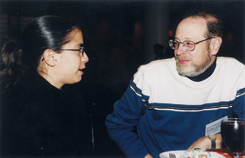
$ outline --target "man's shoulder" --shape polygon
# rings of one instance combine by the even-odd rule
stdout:
[[[231,65],[243,67],[245,67],[245,65],[236,59],[231,57],[217,57],[217,62],[218,64]]]
[[[223,70],[227,72],[231,71],[231,72],[235,73],[235,72],[239,73],[240,72],[245,72],[245,65],[241,62],[234,58],[230,57],[218,57],[217,60],[217,67],[219,70]]]
[[[140,69],[143,69],[151,71],[153,70],[157,70],[158,68],[160,69],[164,69],[164,67],[174,67],[175,65],[175,59],[173,58],[166,58],[168,59],[164,59],[156,60],[152,61],[144,65],[140,66]]]
[[[138,84],[142,84],[144,82],[155,82],[156,80],[160,80],[167,77],[171,77],[175,75],[172,74],[177,74],[176,67],[175,59],[173,58],[168,58],[170,59],[166,59],[156,60],[149,63],[141,66],[138,70],[136,74],[134,75],[134,79],[133,81]]]
[[[240,78],[240,77],[244,78],[245,76],[245,65],[236,59],[235,58],[227,57],[218,57],[217,60],[217,72],[219,72],[219,74],[225,74],[229,75],[226,77],[232,77],[234,78],[236,76]]]

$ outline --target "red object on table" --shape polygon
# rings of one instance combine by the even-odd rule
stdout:
[[[222,155],[226,157],[227,158],[233,158],[233,154],[232,153],[229,149],[225,148],[221,148],[223,149],[215,149],[213,150],[209,149],[206,151],[213,152],[217,152],[217,153]],[[245,158],[245,152],[242,153],[242,158]]]

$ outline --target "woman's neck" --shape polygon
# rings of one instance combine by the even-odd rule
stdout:
[[[64,84],[62,84],[55,79],[56,78],[51,75],[49,75],[53,73],[49,73],[47,70],[47,72],[43,71],[38,71],[39,75],[41,76],[46,80],[52,85],[58,89],[61,89],[62,88]]]

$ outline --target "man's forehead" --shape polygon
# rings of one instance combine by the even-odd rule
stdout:
[[[197,37],[203,37],[207,29],[206,22],[203,18],[196,18],[188,17],[190,18],[183,19],[179,24],[176,30],[176,35],[178,38],[186,38],[184,39],[192,38],[196,39],[194,38],[200,39]],[[182,36],[180,37],[177,36]]]

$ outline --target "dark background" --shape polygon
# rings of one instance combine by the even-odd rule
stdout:
[[[217,14],[223,19],[224,27],[224,34],[222,47],[219,53],[220,56],[229,56],[234,57],[245,64],[244,39],[244,27],[245,1],[241,0],[210,1],[204,0],[194,1],[176,0],[163,1],[134,0],[122,1],[116,0],[112,1],[56,1],[52,0],[48,1],[10,1],[0,1],[0,10],[1,20],[0,35],[1,43],[5,38],[12,37],[19,37],[24,27],[29,21],[35,17],[47,14],[62,16],[70,19],[78,23],[81,27],[84,35],[85,47],[90,60],[87,64],[87,66],[82,82],[71,86],[78,89],[84,95],[86,99],[94,129],[95,135],[95,149],[98,155],[106,157],[118,157],[123,155],[114,143],[108,137],[104,124],[105,117],[112,112],[113,103],[122,95],[137,69],[141,65],[149,62],[155,59],[155,55],[153,51],[153,45],[160,42],[165,48],[165,57],[173,57],[173,52],[167,46],[168,39],[172,38],[172,32],[177,22],[185,12],[196,9],[204,9],[209,10]],[[164,23],[157,23],[159,19]],[[163,28],[158,31],[157,28]]]

